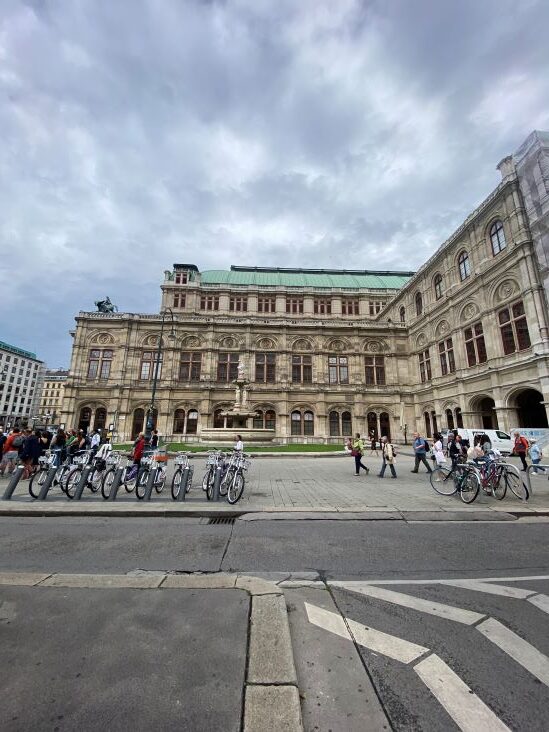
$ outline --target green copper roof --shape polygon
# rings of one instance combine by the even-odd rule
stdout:
[[[401,289],[414,273],[410,272],[400,272],[357,270],[329,270],[273,268],[263,268],[257,267],[249,268],[232,266],[230,271],[222,270],[210,270],[201,272],[201,282],[206,285],[211,284],[242,285],[297,287],[312,287],[358,289]]]

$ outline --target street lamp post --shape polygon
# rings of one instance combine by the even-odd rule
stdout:
[[[150,405],[147,411],[145,438],[145,443],[150,444],[154,421],[155,401],[162,351],[162,339],[164,330],[166,315],[169,315],[171,319],[171,330],[168,336],[170,340],[175,340],[175,336],[174,325],[175,321],[173,311],[168,306],[160,313],[162,317],[161,328],[156,355],[153,367],[153,379],[151,401]]]

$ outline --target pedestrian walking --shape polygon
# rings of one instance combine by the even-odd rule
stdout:
[[[459,434],[455,433],[453,439],[449,442],[448,449],[448,453],[452,463],[452,469],[455,469],[456,466],[461,457],[463,457],[463,450],[462,439]]]
[[[443,436],[438,432],[435,436],[435,442],[433,446],[434,459],[436,463],[436,467],[440,467],[446,460],[444,453],[443,444]]]
[[[389,441],[387,437],[383,436],[381,440],[382,464],[380,472],[378,475],[379,478],[383,478],[387,465],[389,466],[393,480],[397,478],[396,470],[394,465],[396,457],[396,450],[393,444]]]
[[[543,458],[543,453],[535,438],[532,438],[530,446],[529,453],[532,463],[535,466],[532,471],[536,476],[540,471],[545,473],[546,469],[537,467],[541,461],[542,456]]]
[[[377,438],[375,430],[371,430],[369,434],[371,453],[375,452],[377,458],[378,455],[377,448]]]
[[[39,464],[39,458],[41,453],[40,434],[41,434],[39,430],[35,430],[25,441],[21,457],[24,467],[22,478],[27,479],[35,472],[36,468]]]
[[[355,460],[355,476],[359,476],[360,468],[363,468],[368,475],[370,469],[362,463],[362,457],[364,453],[364,441],[360,438],[360,433],[356,433],[355,438],[353,442],[353,447],[352,454]]]
[[[158,430],[154,429],[152,434],[151,443],[150,447],[154,449],[158,448],[159,441],[159,437]]]
[[[429,447],[428,443],[425,439],[421,437],[419,432],[413,432],[413,446],[415,457],[415,465],[411,472],[418,473],[418,470],[420,462],[424,464],[428,473],[433,472],[426,459],[426,454]]]
[[[519,457],[522,463],[522,470],[526,471],[528,467],[526,460],[526,455],[529,448],[529,441],[517,431],[514,432],[515,443],[514,441],[513,453]]]
[[[14,470],[18,460],[19,454],[19,449],[24,445],[24,438],[19,429],[20,428],[14,427],[4,443],[3,449],[2,460],[0,464],[0,472],[3,476],[7,471],[10,475]]]

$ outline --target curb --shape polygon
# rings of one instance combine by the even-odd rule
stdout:
[[[100,589],[111,588],[152,589],[236,589],[249,593],[251,600],[248,628],[248,643],[244,687],[244,704],[242,728],[245,732],[303,732],[300,701],[286,605],[282,588],[270,580],[246,574],[212,573],[169,574],[161,572],[138,571],[127,574],[88,574],[21,572],[0,572],[0,585],[43,587]]]

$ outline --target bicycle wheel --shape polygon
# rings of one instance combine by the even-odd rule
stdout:
[[[173,500],[177,500],[181,488],[182,474],[182,469],[178,468],[175,472],[172,479],[171,488],[171,494]]]
[[[166,468],[159,468],[156,475],[155,480],[154,487],[157,494],[160,494],[163,490],[165,486],[166,478]]]
[[[66,484],[66,488],[65,492],[68,498],[73,499],[82,474],[82,471],[80,467],[76,467],[72,469],[67,477]]]
[[[66,480],[70,471],[70,466],[66,465],[61,467],[58,471],[56,478],[59,485],[63,493],[66,493]]]
[[[202,490],[207,491],[209,482],[210,481],[210,477],[213,470],[212,468],[208,468],[208,469],[203,478],[202,483]]]
[[[93,468],[89,475],[88,481],[88,485],[91,491],[95,493],[101,488],[103,476],[103,471],[97,468]]]
[[[102,497],[106,500],[110,497],[111,489],[112,485],[114,481],[115,473],[115,468],[110,468],[112,469],[107,470],[103,478],[101,487],[101,491]]]
[[[472,503],[477,497],[480,489],[480,480],[478,476],[474,471],[470,470],[461,478],[459,488],[461,500],[465,503],[468,504]]]
[[[493,484],[493,493],[494,497],[498,500],[503,500],[506,494],[507,490],[507,486],[506,471],[499,469],[497,470],[495,482]]]
[[[135,482],[138,474],[138,470],[133,471],[133,466],[125,469],[123,475],[123,481],[124,487],[127,493],[133,492],[135,486]],[[131,476],[128,479],[128,474]]]
[[[139,472],[135,482],[136,497],[140,500],[144,499],[149,475],[149,469],[143,467]]]
[[[455,483],[453,473],[451,469],[443,466],[438,466],[430,473],[430,479],[431,485],[435,491],[441,495],[450,496],[455,494],[457,490],[457,486]]]
[[[227,499],[230,504],[235,504],[241,497],[243,493],[245,481],[242,472],[236,472],[232,481],[228,487]]]
[[[230,467],[226,472],[221,482],[220,487],[220,495],[223,496],[227,495],[229,485],[233,482],[233,480],[236,469],[235,467]]]
[[[48,470],[41,470],[32,475],[29,482],[29,493],[33,498],[37,499],[39,496],[42,487],[46,479],[47,474]]]
[[[514,495],[520,500],[528,500],[529,496],[529,492],[527,487],[520,476],[510,471],[506,471],[507,482],[508,486]]]
[[[190,469],[189,474],[186,491],[188,493],[190,492],[192,485],[192,481],[194,473],[194,467],[191,466]]]

